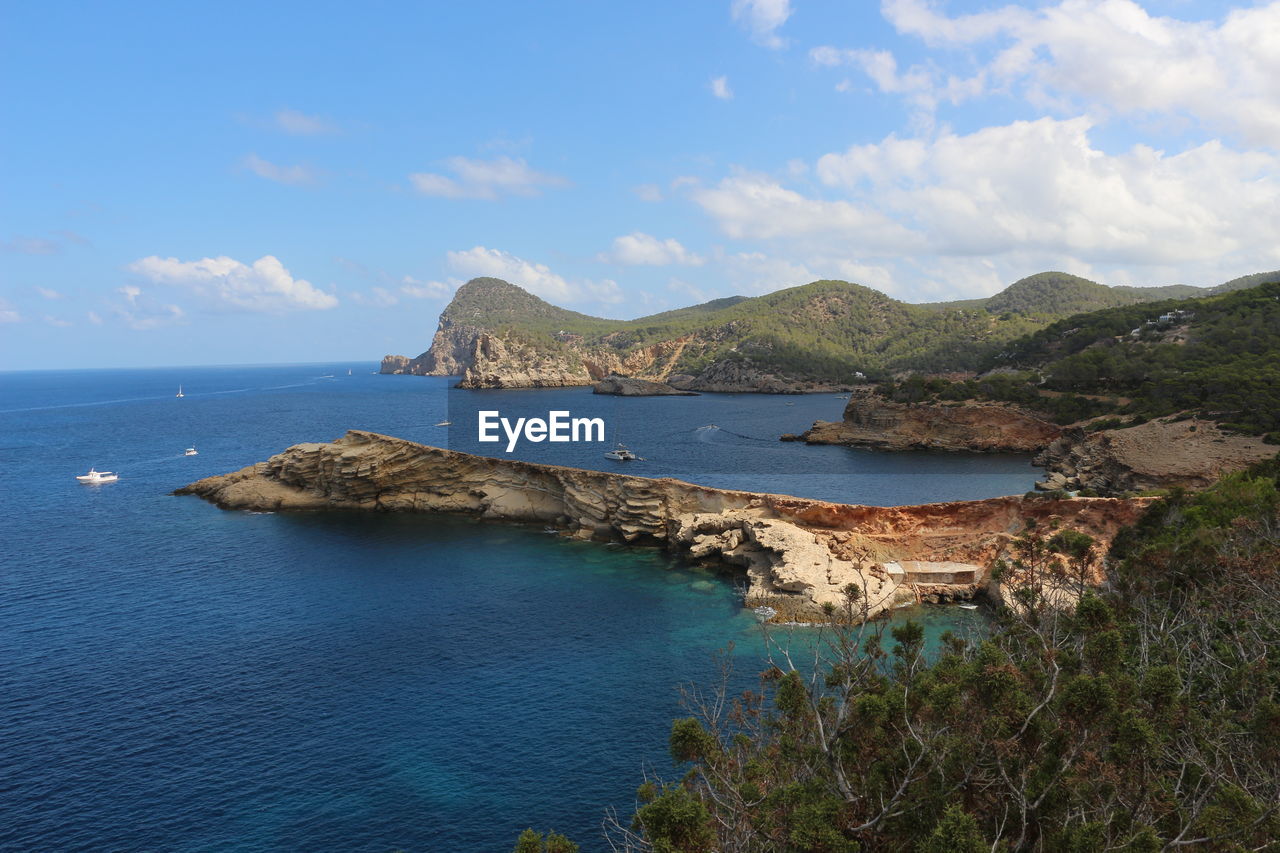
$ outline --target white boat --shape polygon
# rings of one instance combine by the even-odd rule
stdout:
[[[350,376],[352,375],[352,371],[353,370],[349,369],[347,375]]]
[[[119,476],[111,472],[98,472],[92,468],[86,475],[79,475],[75,478],[80,482],[86,484],[97,484],[117,481]]]
[[[445,420],[434,425],[437,427],[446,427],[451,425],[451,421]]]
[[[175,396],[178,398],[182,398],[186,396],[183,392],[181,384]]]
[[[198,455],[198,451],[193,447],[188,447],[184,452],[184,456],[193,456]]]
[[[604,453],[605,458],[618,461],[628,461],[638,459],[638,456],[631,451],[623,444],[619,443],[614,449]]]

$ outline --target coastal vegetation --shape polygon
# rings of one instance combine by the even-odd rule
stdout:
[[[1180,285],[1153,288],[1109,287],[1064,273],[1042,273],[1020,280],[990,298],[947,303],[909,304],[863,286],[842,281],[818,281],[757,297],[732,297],[627,321],[608,320],[559,308],[507,282],[491,278],[475,279],[462,286],[440,317],[440,330],[466,330],[464,337],[484,332],[518,343],[526,353],[551,356],[573,367],[589,354],[622,358],[644,348],[681,342],[676,360],[663,369],[693,376],[712,365],[744,361],[763,371],[802,380],[842,383],[880,379],[901,371],[946,372],[978,370],[1017,340],[1066,315],[1153,300],[1186,297],[1207,291]]]
[[[822,655],[805,663],[779,648],[760,676],[759,688],[733,695],[723,683],[687,690],[688,716],[673,723],[668,747],[684,776],[640,785],[634,815],[606,822],[612,850],[672,853],[723,851],[913,851],[1275,850],[1280,834],[1280,662],[1280,458],[1225,477],[1203,493],[1171,492],[1111,543],[1109,583],[1092,587],[1084,567],[1096,543],[1080,534],[1031,527],[1018,539],[997,575],[1016,592],[1002,600],[989,635],[945,638],[940,653],[927,654],[919,624],[889,620],[849,626],[865,601],[854,586],[823,630]]]
[[[1060,425],[1107,414],[1115,417],[1107,426],[1128,426],[1181,412],[1210,419],[1234,431],[1265,435],[1280,444],[1280,281],[1189,301],[1173,300],[1112,308],[1060,319],[1031,334],[1014,341],[984,366],[1000,370],[962,381],[920,376],[882,383],[877,392],[897,402],[981,400],[1010,402],[1047,414]]]

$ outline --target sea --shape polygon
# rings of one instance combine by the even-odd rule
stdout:
[[[819,419],[837,420],[845,403],[838,395],[621,398],[592,395],[588,388],[461,393],[447,379],[377,375],[372,363],[0,372],[0,849],[78,851],[509,851],[524,827],[564,832],[588,851],[607,850],[600,827],[608,811],[629,816],[644,778],[679,778],[665,747],[672,719],[683,716],[682,687],[714,685],[726,663],[733,690],[753,686],[772,646],[815,643],[813,628],[771,629],[767,639],[731,577],[648,548],[570,541],[536,526],[502,525],[465,518],[379,514],[227,512],[171,491],[196,479],[239,469],[298,442],[333,440],[352,427],[499,457],[505,447],[477,441],[473,414],[481,408],[523,418],[561,410],[606,421],[606,443],[522,443],[512,455],[536,461],[683,479],[717,486],[883,505],[1020,494],[1030,489],[1039,471],[1020,455],[886,454],[777,441]],[[934,606],[895,613],[924,622],[932,643],[945,631],[980,632],[983,612]],[[91,467],[119,474],[115,483],[87,487],[74,479]],[[618,440],[642,458],[621,464],[602,456]]]

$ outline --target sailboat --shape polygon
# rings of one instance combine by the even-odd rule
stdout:
[[[603,454],[606,459],[617,461],[629,461],[638,460],[639,457],[622,443],[618,441],[618,420],[616,415],[617,409],[617,400],[615,399],[614,412],[615,410],[614,431],[613,438],[616,443],[615,448],[607,451]]]
[[[175,396],[178,398],[183,398],[185,395],[182,390],[182,386],[180,385],[178,390]]]
[[[350,376],[352,375],[352,371],[350,368],[347,375]]]

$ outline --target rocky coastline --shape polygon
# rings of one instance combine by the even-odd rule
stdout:
[[[1005,497],[984,500],[889,508],[841,504],[787,496],[716,489],[669,479],[653,479],[470,455],[354,429],[335,442],[298,444],[258,464],[188,485],[174,493],[200,496],[223,508],[262,511],[344,509],[393,512],[462,513],[494,520],[545,524],[577,538],[660,545],[689,558],[718,561],[746,573],[748,606],[772,606],[777,621],[809,621],[822,618],[825,606],[838,605],[849,583],[862,590],[871,617],[903,602],[970,597],[988,586],[990,568],[1029,522],[1078,530],[1093,537],[1103,549],[1119,528],[1134,522],[1146,504],[1143,499]]]
[[[796,438],[812,444],[835,444],[884,450],[934,450],[980,452],[1039,452],[1061,436],[1063,429],[1026,410],[1000,404],[964,404],[896,403],[869,393],[854,393],[846,405],[841,422],[819,422]]]
[[[644,396],[698,396],[697,392],[679,389],[662,382],[610,374],[592,385],[593,394],[635,397]]]
[[[1083,424],[1061,427],[1017,406],[1000,403],[895,403],[866,392],[853,394],[839,422],[818,421],[804,433],[782,435],[780,440],[841,445],[887,451],[936,450],[963,452],[1015,452],[1036,454],[1031,463],[1045,468],[1045,475],[1036,485],[1041,491],[1086,491],[1109,496],[1176,487],[1201,488],[1209,486],[1223,474],[1274,456],[1277,450],[1260,438],[1225,432],[1211,421],[1175,415],[1132,426],[1091,431]]]

